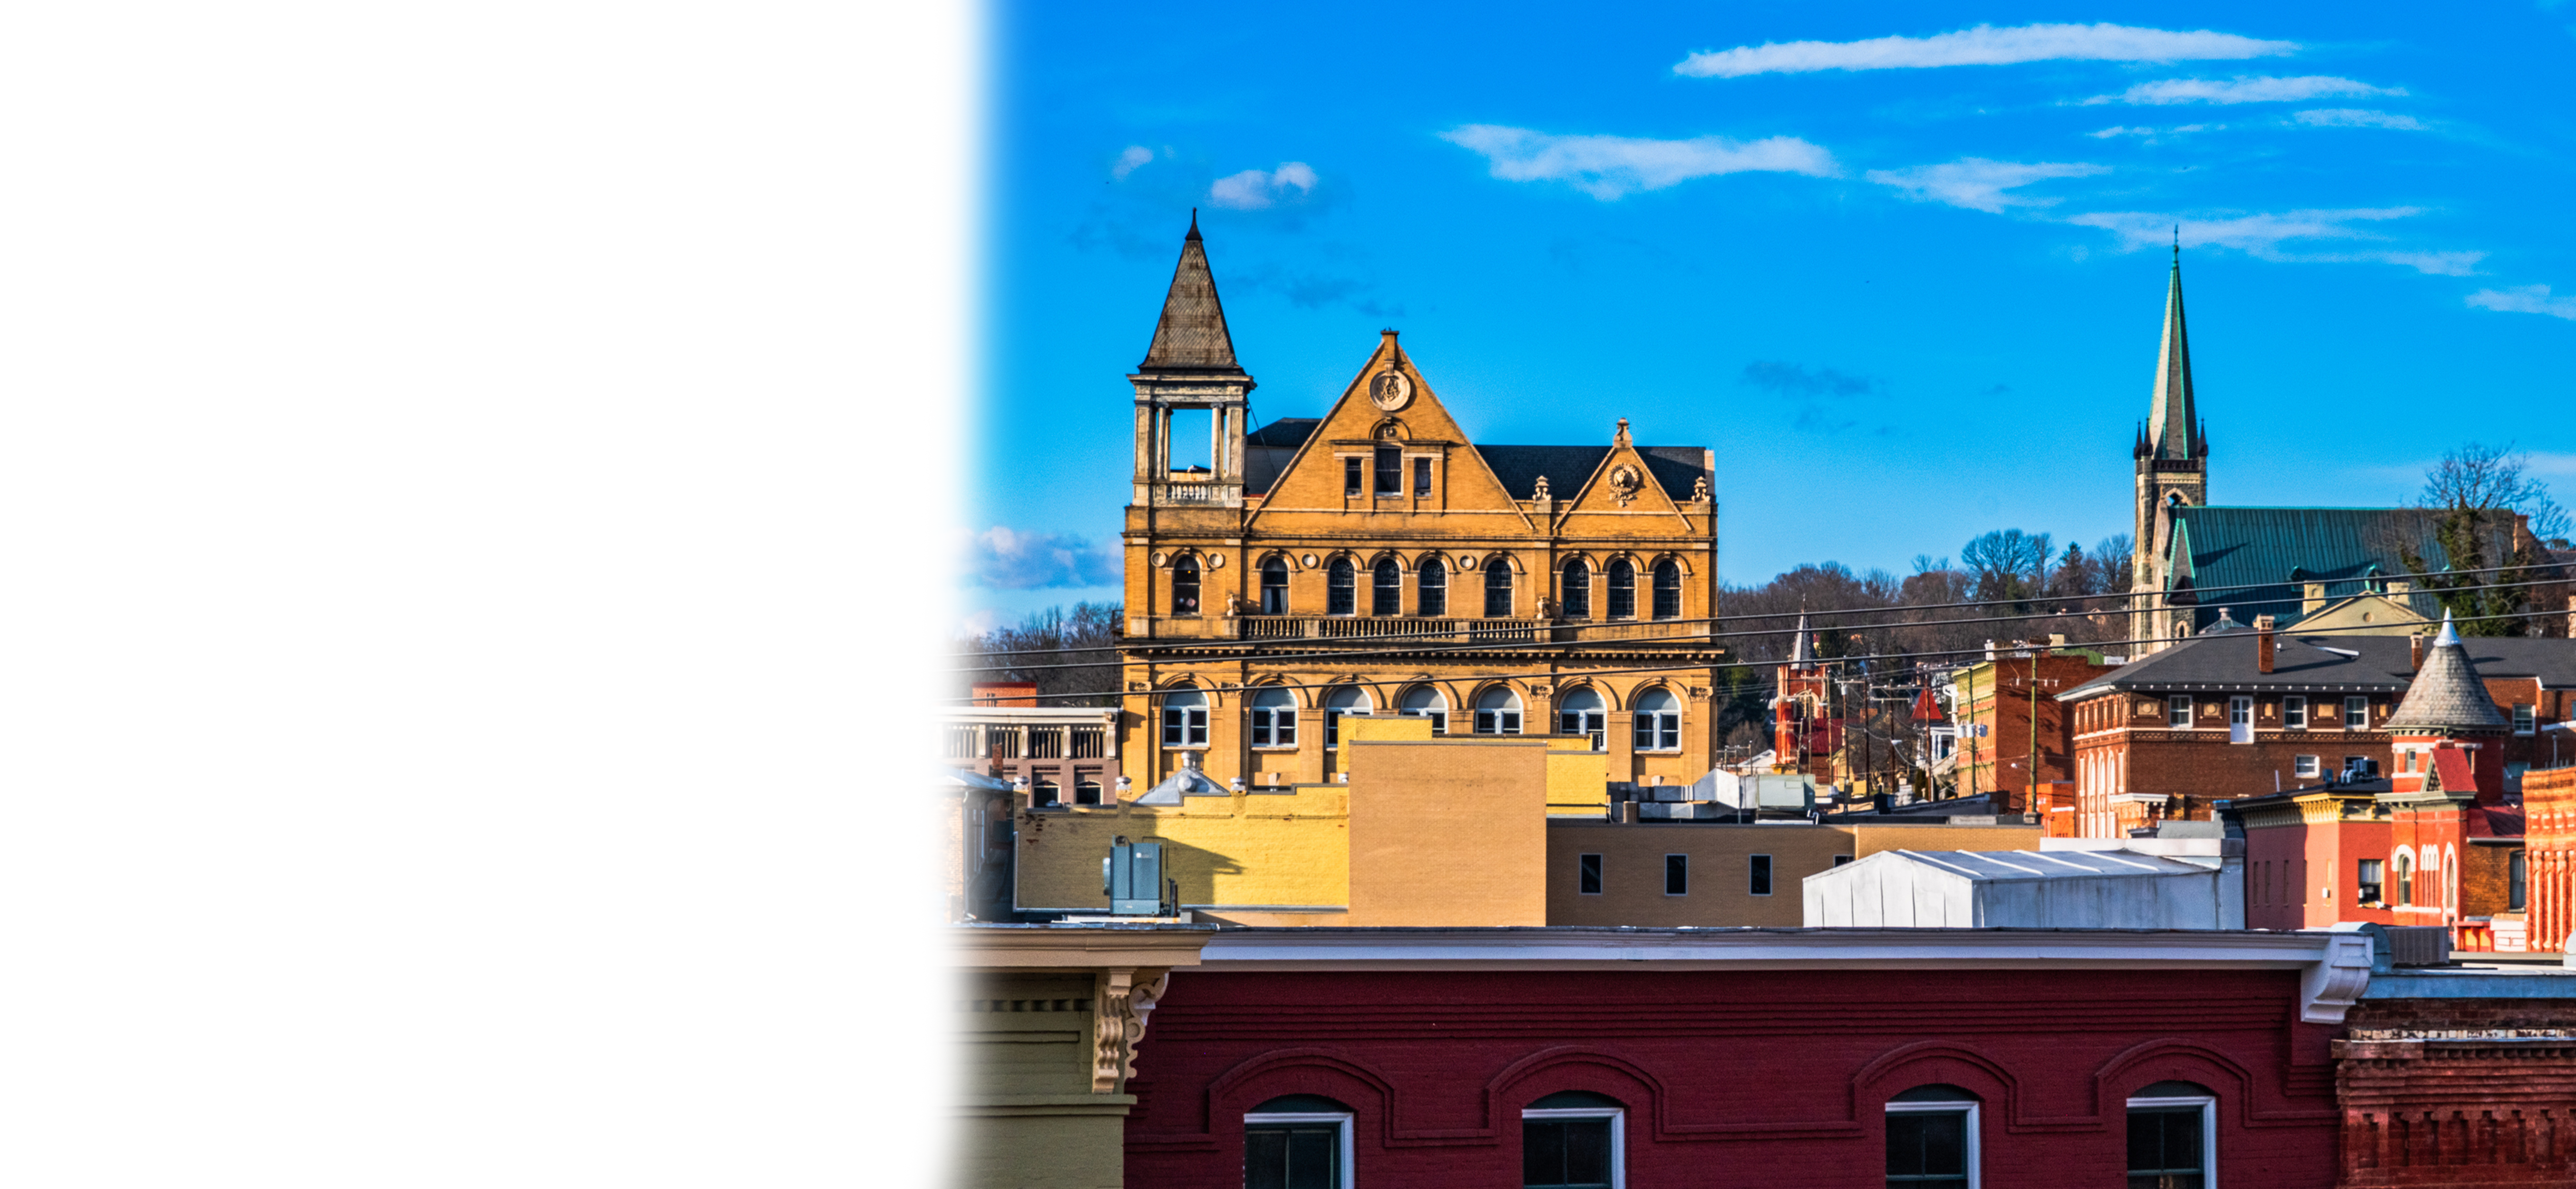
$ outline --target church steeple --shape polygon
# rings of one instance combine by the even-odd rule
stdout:
[[[2169,284],[2150,421],[2152,457],[2160,459],[2193,459],[2201,456],[2194,402],[2177,244],[2169,276]]]
[[[1151,345],[1138,371],[1201,370],[1241,374],[1193,209],[1191,222]]]

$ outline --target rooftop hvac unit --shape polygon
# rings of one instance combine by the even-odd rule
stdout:
[[[1175,914],[1177,903],[1177,882],[1164,879],[1162,845],[1154,842],[1130,844],[1121,839],[1112,848],[1111,854],[1104,861],[1104,894],[1110,898],[1112,915],[1167,916]]]

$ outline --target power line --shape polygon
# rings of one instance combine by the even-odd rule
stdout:
[[[1471,674],[1466,679],[1480,681],[1538,678],[1572,678],[1649,673],[1703,671],[1715,668],[1748,667],[1701,663],[1582,670],[1570,673],[1542,670]],[[2182,643],[2208,636],[2148,636],[2122,639],[2067,643],[2027,642],[1997,648],[2005,651],[2090,649],[2102,646],[2145,643]],[[1819,663],[1843,664],[1963,656],[1983,656],[1989,649],[1982,645],[1975,648],[1821,658]],[[1334,681],[1295,683],[1262,683],[1258,689],[1313,689],[1357,685],[1401,685],[1413,683],[1411,677],[1389,681]],[[1018,695],[1042,700],[1090,697],[1160,696],[1170,690],[1129,691],[1124,689],[1048,694]],[[2569,614],[2565,609],[2457,618],[2456,623],[2506,621]],[[946,698],[939,701],[971,704],[971,697]]]
[[[1484,652],[1545,648],[1610,648],[1641,645],[1684,644],[1705,640],[1777,636],[1782,628],[1711,632],[1667,638],[1505,642],[1481,642],[1446,646],[1426,645],[1395,649],[1358,648],[1282,654],[1236,651],[1204,658],[1211,660],[1257,659],[1268,663],[1320,659],[1358,659],[1393,655],[1416,656],[1458,652]],[[2064,610],[1986,617],[1830,624],[1812,630],[1853,631],[1986,624],[2062,618],[2078,615],[2156,613],[2175,609],[2168,607],[2136,611],[2068,612]],[[1124,664],[1172,662],[1102,660],[1090,662],[988,665],[946,670],[942,673],[1026,672],[1078,668],[1101,668]],[[1712,619],[1631,621],[1569,626],[1572,630],[1603,627],[1718,622]],[[2497,590],[2566,583],[2563,577],[2481,585],[2476,589]],[[2229,609],[2305,601],[2303,595],[2259,600],[2231,600]],[[1866,614],[1916,610],[1912,606],[1853,610],[1845,614]],[[1480,630],[1512,633],[1563,630],[1535,627]]]

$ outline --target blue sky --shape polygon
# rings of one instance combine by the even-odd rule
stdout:
[[[981,405],[968,423],[974,509],[960,594],[970,626],[1077,599],[1114,599],[1132,423],[1125,374],[1142,356],[1194,205],[1261,420],[1319,414],[1390,326],[1470,433],[1485,443],[1599,443],[1626,416],[1643,443],[1715,448],[1726,580],[1751,584],[1806,561],[1903,570],[1991,528],[2018,527],[2087,542],[2128,529],[2129,444],[2149,401],[2171,228],[2179,222],[2199,406],[2210,427],[2215,502],[2377,504],[2411,495],[2424,462],[2465,440],[2514,441],[2564,490],[2576,476],[2576,244],[2566,225],[2576,205],[2576,3],[2429,8],[2420,5],[1620,6],[1584,12],[1543,5],[1004,5],[993,23]]]

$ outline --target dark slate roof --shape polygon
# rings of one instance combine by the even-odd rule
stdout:
[[[2432,647],[2428,648],[2422,668],[2387,723],[2387,729],[2424,728],[2439,730],[2504,730],[2509,724],[2487,693],[2475,663],[2447,620]]]
[[[2239,623],[2270,613],[2286,628],[2302,616],[2303,581],[2322,581],[2328,602],[2368,591],[2371,582],[2410,577],[2399,551],[2410,546],[2434,570],[2449,564],[2429,516],[2404,508],[2286,508],[2211,506],[2179,508],[2177,515],[2189,546],[2190,585],[2201,592],[2194,630],[2203,630],[2216,621],[2219,607],[2232,608]],[[2442,610],[2431,595],[2418,591],[2406,598],[2415,611],[2431,620]],[[2490,562],[2510,556],[2510,527],[2500,527]]]
[[[2105,674],[2059,696],[2069,701],[2113,690],[2125,692],[2178,692],[2212,690],[2348,693],[2401,691],[2415,682],[2410,639],[2402,636],[2309,636],[2286,632],[2277,635],[2274,673],[2257,672],[2255,632],[2195,637]],[[2484,677],[2538,677],[2552,687],[2576,683],[2576,642],[2564,638],[2470,637],[2463,639],[2464,655]]]
[[[1514,499],[1533,500],[1538,476],[1548,477],[1552,497],[1570,500],[1612,451],[1610,446],[1475,446],[1477,450]],[[1692,497],[1697,478],[1707,473],[1705,449],[1697,447],[1637,447],[1647,469],[1671,499],[1684,502]]]
[[[1248,446],[1296,448],[1305,442],[1322,422],[1321,418],[1280,418],[1247,433],[1246,442]]]
[[[1148,354],[1138,370],[1200,370],[1241,374],[1194,215]]]

